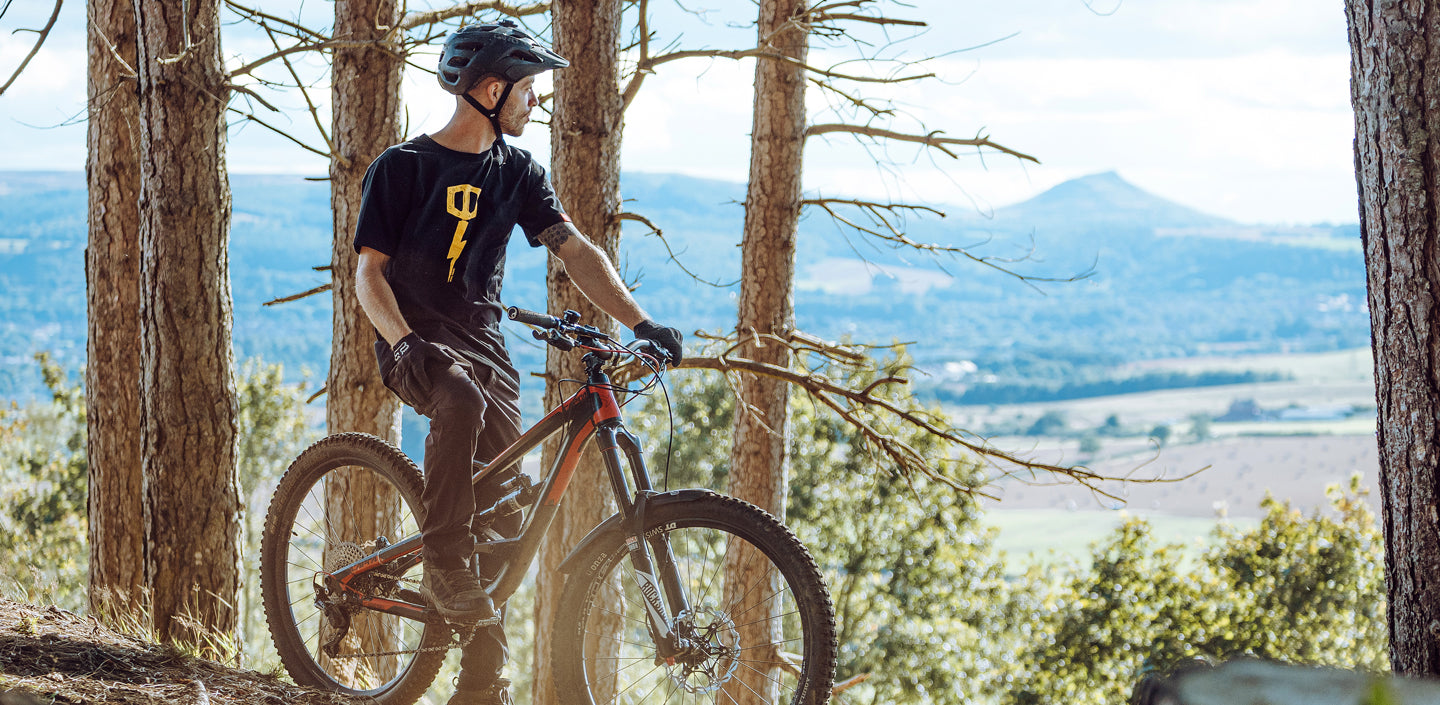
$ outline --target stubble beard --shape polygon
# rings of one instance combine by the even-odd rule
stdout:
[[[502,112],[499,118],[500,127],[503,134],[507,136],[517,137],[521,136],[528,121],[528,117],[529,111],[518,107],[514,110],[507,110]]]

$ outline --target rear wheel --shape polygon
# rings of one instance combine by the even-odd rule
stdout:
[[[416,652],[420,648],[444,647],[450,640],[450,629],[377,612],[337,599],[324,587],[324,575],[374,552],[381,537],[392,543],[419,531],[423,478],[413,463],[397,449],[377,437],[348,432],[328,437],[311,446],[294,461],[280,482],[268,510],[261,551],[261,583],[267,622],[283,664],[296,683],[372,699],[384,705],[411,705],[428,689],[446,656],[443,648]],[[419,563],[403,575],[362,577],[364,591],[412,602],[422,572]]]
[[[630,563],[624,538],[618,531],[588,547],[588,553],[575,558],[578,571],[569,577],[556,622],[557,637],[553,651],[562,702],[583,704],[720,703],[739,705],[819,705],[829,700],[836,656],[833,609],[828,591],[812,558],[792,533],[770,514],[737,499],[706,493],[692,500],[657,504],[647,511],[645,536],[653,547],[667,540],[689,607],[673,617],[676,632],[684,641],[684,651],[669,661],[660,658],[647,623],[645,602]],[[676,601],[668,594],[664,597],[673,613]]]

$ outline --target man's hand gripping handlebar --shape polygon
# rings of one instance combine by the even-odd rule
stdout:
[[[511,306],[506,309],[509,319],[538,328],[531,333],[537,339],[562,350],[568,351],[578,347],[593,348],[602,341],[619,344],[598,328],[578,323],[579,313],[568,309],[559,317],[526,310]],[[680,343],[681,335],[677,329],[662,327],[647,319],[636,326],[637,340],[624,347],[630,352],[651,357],[663,365],[674,365],[681,357]]]

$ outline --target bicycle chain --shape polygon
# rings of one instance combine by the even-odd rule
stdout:
[[[465,628],[469,632],[460,643],[454,643],[453,640],[442,646],[422,647],[416,649],[379,652],[348,654],[341,654],[330,658],[334,660],[371,657],[396,656],[419,653],[428,653],[466,647],[478,633],[480,629],[500,624],[501,619],[497,617],[492,619],[474,623]]]
[[[500,617],[490,619],[463,626],[462,629],[468,631],[468,635],[463,638],[459,643],[454,643],[453,638],[444,645],[404,650],[347,654],[342,654],[330,657],[335,660],[372,657],[397,656],[419,653],[429,653],[467,647],[480,629],[497,625],[502,621]],[[398,582],[412,584],[420,584],[419,579],[396,576],[392,578]]]

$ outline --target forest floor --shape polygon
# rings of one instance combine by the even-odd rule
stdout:
[[[111,630],[90,617],[82,617],[56,607],[40,608],[0,598],[0,705],[64,704],[185,705],[351,705],[361,701],[293,685],[273,675],[238,669],[183,654],[175,648],[162,646]]]

